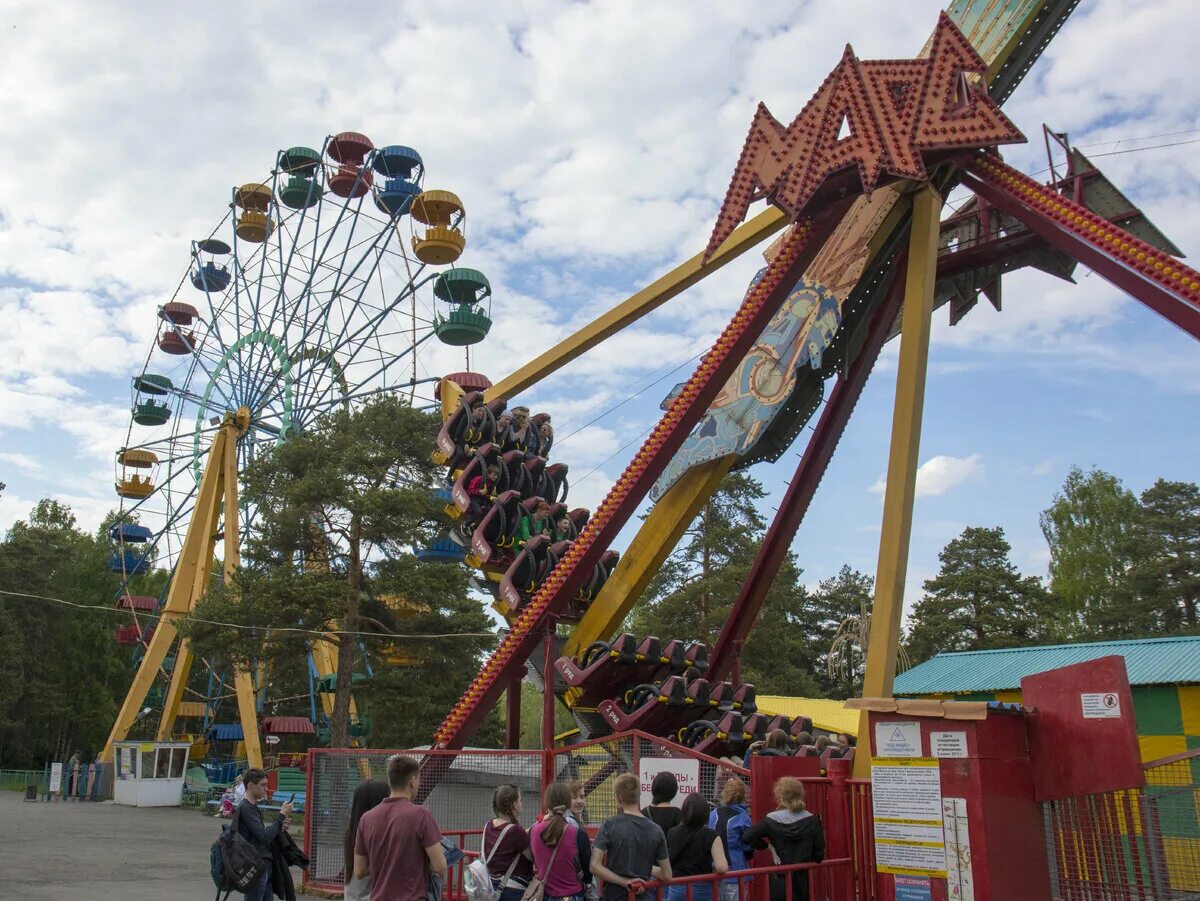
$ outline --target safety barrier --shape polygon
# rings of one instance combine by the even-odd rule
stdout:
[[[658,901],[665,901],[672,888],[682,889],[683,901],[717,901],[719,897],[718,884],[728,881],[737,881],[739,898],[746,899],[757,896],[753,893],[760,880],[783,875],[784,901],[800,901],[794,889],[792,874],[801,873],[806,877],[808,899],[846,899],[850,901],[854,898],[853,861],[849,858],[825,859],[821,862],[759,867],[726,873],[674,878],[668,882],[649,881],[637,888],[627,887],[627,900],[632,901],[652,896]],[[760,895],[766,898],[766,891]]]
[[[1200,897],[1200,748],[1146,763],[1146,787],[1046,802],[1043,810],[1055,897],[1070,901],[1145,901]]]
[[[312,749],[308,756],[304,842],[311,863],[305,881],[314,888],[337,892],[343,885],[344,856],[343,843],[354,791],[361,782],[372,779],[386,781],[387,760],[396,753],[406,754],[422,765],[422,779],[429,778],[434,786],[422,803],[434,814],[443,834],[470,855],[478,854],[482,825],[492,817],[491,798],[498,784],[516,784],[525,796],[526,821],[533,820],[545,785],[551,781],[579,781],[586,800],[585,821],[595,826],[618,811],[611,785],[621,772],[648,773],[655,769],[651,761],[694,762],[695,783],[683,786],[717,805],[726,781],[733,775],[749,781],[749,772],[741,766],[703,755],[654,736],[636,732],[615,735],[549,751],[478,750],[412,750]],[[891,901],[891,896],[880,891],[875,874],[870,782],[849,779],[849,766],[831,766],[829,775],[805,777],[808,809],[823,821],[830,864],[813,870],[813,898],[867,901]],[[442,895],[448,901],[460,901],[461,866],[452,869]]]

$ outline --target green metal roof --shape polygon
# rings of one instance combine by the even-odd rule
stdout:
[[[1099,642],[997,650],[943,653],[897,676],[894,685],[895,695],[913,695],[1013,690],[1019,689],[1021,677],[1114,654],[1124,657],[1130,683],[1134,685],[1200,683],[1200,636],[1180,636],[1168,638]]]

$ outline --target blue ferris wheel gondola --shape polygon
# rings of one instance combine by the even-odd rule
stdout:
[[[152,532],[148,527],[136,524],[126,523],[120,523],[112,526],[108,531],[109,536],[112,541],[123,543],[143,543],[149,541],[152,537]]]
[[[131,550],[127,550],[121,553],[114,554],[108,561],[108,566],[111,571],[128,575],[140,575],[148,573],[151,569],[151,563],[149,559],[143,559],[139,553]]]

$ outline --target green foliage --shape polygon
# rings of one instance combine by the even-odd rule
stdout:
[[[1124,591],[1126,574],[1131,563],[1131,539],[1138,515],[1138,500],[1114,475],[1095,469],[1086,473],[1074,466],[1051,504],[1040,516],[1041,527],[1051,551],[1050,571],[1051,589],[1061,603],[1062,611],[1059,627],[1065,637],[1091,638],[1144,632],[1148,625],[1138,610],[1132,608]]]
[[[814,674],[825,696],[841,698],[857,697],[861,691],[872,605],[874,581],[872,577],[844,565],[836,576],[820,582],[816,591],[810,594],[813,637],[818,649],[820,664]]]
[[[921,662],[941,652],[991,649],[1036,644],[1043,636],[1045,615],[1050,600],[1038,577],[1022,577],[1009,559],[1011,548],[1000,528],[969,527],[958,537],[949,542],[940,554],[941,568],[936,577],[924,583],[925,596],[913,608],[907,647],[915,662]]]
[[[117,616],[58,605],[44,600],[0,595],[0,766],[18,768],[39,766],[50,757],[64,758],[76,750],[92,756],[103,746],[131,677],[126,651],[113,643],[113,630],[120,621]],[[79,530],[70,508],[50,498],[39,502],[26,520],[15,522],[0,546],[0,588],[82,604],[111,607],[120,580],[106,568],[109,543]]]
[[[470,596],[463,566],[419,563],[409,549],[429,541],[440,528],[440,506],[430,495],[438,471],[429,457],[438,426],[438,417],[414,410],[399,398],[384,395],[355,410],[338,409],[254,461],[243,474],[243,497],[257,509],[256,533],[244,547],[244,565],[229,586],[214,585],[195,610],[197,619],[181,628],[203,657],[234,666],[266,661],[272,672],[282,672],[306,655],[317,633],[336,632],[338,663],[331,721],[333,747],[348,745],[352,695],[360,717],[370,715],[374,726],[372,743],[405,746],[425,742],[478,668],[482,655],[494,646],[493,628],[480,603]],[[305,712],[306,699],[293,697],[272,713]],[[369,661],[376,678],[355,686],[352,676],[366,671]],[[231,629],[221,623],[238,623],[252,629]]]
[[[1132,544],[1132,565],[1129,573],[1131,594],[1144,600],[1156,621],[1155,626],[1166,632],[1197,631],[1200,627],[1200,488],[1194,483],[1159,480],[1143,492]]]
[[[761,483],[742,473],[727,476],[687,530],[679,547],[666,561],[647,589],[647,597],[633,612],[631,629],[639,635],[653,634],[665,639],[675,637],[704,641],[711,647],[721,630],[763,538],[765,523],[755,504],[765,496]],[[789,556],[767,594],[757,622],[742,651],[742,676],[745,681],[753,682],[761,693],[811,694],[819,689],[813,675],[816,648],[813,643],[808,599],[793,557]]]

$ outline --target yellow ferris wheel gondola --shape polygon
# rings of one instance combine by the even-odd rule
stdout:
[[[413,235],[412,244],[415,255],[423,262],[434,265],[445,265],[456,261],[465,248],[466,240],[462,227],[465,217],[465,211],[461,201],[454,193],[444,190],[425,190],[413,200],[411,208],[411,219],[426,225],[423,236]]]
[[[150,451],[142,449],[123,449],[117,453],[117,463],[121,470],[115,484],[116,493],[122,497],[136,500],[145,498],[152,494],[155,488],[154,483],[153,472],[159,461],[158,456]],[[148,470],[144,475],[139,474],[141,470]]]

